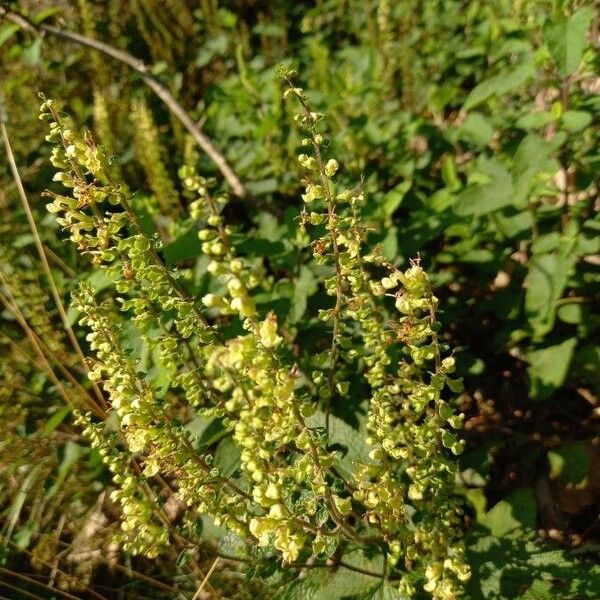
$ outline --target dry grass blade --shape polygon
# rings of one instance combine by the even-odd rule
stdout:
[[[55,594],[71,600],[81,600],[73,595],[57,588],[51,588],[44,584],[39,582],[32,578],[10,570],[0,566],[0,573],[4,574],[37,586],[51,590]],[[96,593],[96,597],[102,600],[108,600],[107,598],[101,595]]]
[[[206,575],[200,585],[196,592],[192,598],[192,600],[197,600],[201,593],[208,583],[211,576],[220,562],[220,557],[217,557],[214,561]]]
[[[52,294],[54,301],[70,341],[83,366],[87,371],[87,363],[70,323],[49,265],[44,248],[31,209],[16,163],[6,128],[5,124],[0,113],[0,131],[4,143],[11,172],[19,193],[20,199],[27,218],[28,223],[35,241],[36,248]],[[106,407],[106,403],[101,391],[96,384],[93,384],[94,392],[101,406]]]
[[[0,301],[15,317],[17,321],[25,333],[33,349],[40,361],[39,365],[46,373],[67,405],[73,408],[78,404],[73,400],[67,391],[63,383],[59,380],[50,363],[54,358],[49,351],[44,352],[43,345],[29,325],[12,297],[8,298],[0,292]],[[83,398],[89,409],[102,419],[105,415],[104,411],[95,405],[85,390],[70,375],[59,363],[59,370],[77,387],[82,389],[84,394]],[[6,280],[0,272],[0,281],[5,287],[8,294],[10,295]]]

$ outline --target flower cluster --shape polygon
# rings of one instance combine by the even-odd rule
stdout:
[[[460,585],[469,575],[460,534],[462,515],[461,504],[454,491],[456,465],[444,448],[454,455],[461,453],[463,444],[452,430],[462,427],[462,418],[442,396],[445,390],[460,392],[460,381],[449,378],[454,369],[454,358],[441,356],[446,349],[438,338],[437,303],[426,273],[417,261],[404,273],[386,261],[377,250],[363,254],[367,233],[360,212],[363,196],[361,188],[344,189],[336,179],[338,160],[323,158],[325,139],[318,126],[323,116],[313,111],[304,92],[293,84],[290,74],[284,73],[289,85],[287,94],[296,98],[301,108],[295,119],[308,133],[302,144],[312,151],[300,154],[299,161],[306,173],[302,224],[326,230],[312,241],[313,254],[319,263],[331,265],[332,275],[324,281],[326,291],[337,299],[334,308],[322,312],[321,318],[332,322],[330,388],[327,395],[345,391],[335,379],[344,370],[335,363],[339,356],[347,362],[356,357],[344,348],[356,348],[346,340],[355,334],[358,323],[365,351],[360,355],[362,373],[371,390],[368,415],[370,462],[359,466],[353,476],[353,500],[361,504],[367,521],[378,530],[386,544],[390,562],[407,570],[400,581],[404,591],[413,594],[419,581],[424,579],[423,587],[437,600],[449,600],[457,596]],[[382,316],[381,297],[393,296],[401,318],[389,328]],[[377,282],[370,273],[377,268],[385,268],[389,274]],[[393,363],[391,355],[401,357]]]
[[[108,394],[118,433],[108,442],[101,425],[86,424],[86,437],[100,450],[119,487],[114,496],[122,505],[124,531],[141,531],[136,541],[124,539],[127,549],[153,556],[169,542],[170,528],[150,506],[165,476],[176,483],[177,497],[187,508],[187,522],[204,513],[264,550],[257,553],[277,554],[286,565],[312,556],[327,560],[354,544],[376,546],[386,556],[386,574],[410,595],[423,588],[437,600],[452,600],[468,574],[460,532],[462,512],[454,491],[455,464],[452,458],[463,446],[454,432],[462,423],[448,399],[461,383],[451,377],[455,363],[438,337],[437,306],[427,275],[417,261],[403,273],[385,260],[377,248],[368,248],[369,231],[360,212],[365,200],[362,186],[342,186],[343,173],[337,159],[324,157],[327,143],[319,128],[323,116],[312,110],[305,94],[284,74],[290,86],[286,94],[300,101],[297,123],[307,132],[298,161],[305,173],[300,238],[310,244],[313,264],[324,274],[322,285],[332,304],[318,313],[331,345],[316,370],[283,317],[261,307],[258,296],[272,285],[273,275],[261,259],[239,255],[235,241],[240,233],[223,219],[228,197],[191,165],[180,169],[180,178],[191,201],[187,226],[196,228],[210,281],[199,302],[185,290],[177,274],[163,263],[159,238],[144,233],[122,187],[114,184],[102,152],[88,137],[78,135],[48,100],[42,110],[51,122],[51,140],[58,142],[52,161],[61,170],[56,178],[73,191],[70,196],[55,196],[49,207],[81,250],[110,272],[118,295],[117,302],[97,300],[93,289],[82,285],[74,299],[96,360],[89,376]],[[341,474],[331,428],[332,407],[346,398],[357,379],[366,393],[369,458]],[[233,470],[218,463],[214,448],[196,448],[184,422],[195,414],[218,419],[231,451],[240,455]],[[166,392],[159,393],[122,343],[125,319],[131,318],[148,347],[157,350],[161,368],[170,374]],[[394,304],[401,317],[390,323],[388,305]]]

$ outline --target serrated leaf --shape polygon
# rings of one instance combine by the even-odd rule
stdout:
[[[331,450],[338,451],[341,455],[340,459],[335,463],[341,474],[346,477],[350,476],[355,470],[355,465],[360,462],[369,462],[369,455],[370,448],[366,443],[367,432],[363,422],[357,430],[341,419],[333,415],[330,415],[329,422],[329,429],[328,446]],[[306,420],[309,427],[324,427],[325,421],[325,415],[320,410]]]
[[[409,600],[409,597],[402,593],[388,582],[386,581],[375,586],[364,595],[358,596],[357,600]]]
[[[467,558],[473,569],[473,576],[467,585],[465,599],[470,600],[542,600],[532,593],[541,593],[551,589],[551,596],[542,596],[543,600],[596,600],[600,595],[600,568],[596,565],[585,563],[574,557],[572,553],[544,548],[530,541],[534,533],[517,530],[499,538],[491,535],[483,535],[477,530],[468,543]]]
[[[595,13],[590,8],[586,7],[580,9],[568,18],[563,17],[549,20],[544,28],[544,39],[560,75],[565,76],[570,75],[576,71],[581,61],[586,41],[586,36]]]
[[[275,596],[275,600],[376,600],[409,600],[403,596],[393,595],[376,595],[380,593],[388,593],[393,594],[395,590],[390,585],[386,584],[391,590],[382,589],[382,583],[377,578],[348,569],[341,567],[337,568],[312,569],[305,578],[296,580],[279,591]],[[344,562],[376,573],[382,570],[382,561],[380,556],[373,560],[367,560],[360,552],[354,552],[343,556]]]

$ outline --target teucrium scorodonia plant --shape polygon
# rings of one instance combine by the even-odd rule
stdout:
[[[454,432],[462,423],[447,396],[461,385],[451,378],[455,362],[438,336],[437,303],[427,275],[417,260],[401,272],[367,244],[368,229],[361,214],[363,187],[344,188],[337,159],[325,155],[325,138],[319,126],[323,116],[313,111],[303,91],[283,72],[289,86],[285,94],[299,104],[296,119],[305,134],[299,159],[305,187],[298,239],[300,255],[325,274],[321,285],[333,301],[316,315],[323,337],[328,339],[327,360],[310,369],[309,351],[283,318],[260,308],[259,293],[272,288],[276,276],[265,262],[237,254],[240,233],[222,217],[228,197],[191,165],[179,170],[183,186],[192,197],[189,221],[196,228],[214,285],[201,299],[189,293],[180,273],[168,268],[161,258],[161,239],[145,234],[122,188],[112,177],[102,150],[88,136],[82,137],[48,99],[42,103],[42,118],[49,119],[56,177],[68,190],[68,195],[54,195],[49,208],[75,244],[111,276],[117,295],[103,300],[86,284],[74,296],[94,357],[90,377],[102,385],[113,409],[112,430],[83,412],[79,417],[90,443],[99,449],[118,486],[114,496],[122,505],[122,542],[130,551],[155,556],[169,543],[169,531],[161,524],[160,507],[153,492],[162,477],[174,482],[177,496],[187,508],[187,523],[206,513],[260,550],[248,550],[250,558],[279,556],[283,565],[342,556],[347,548],[370,548],[385,556],[384,566],[389,582],[411,596],[423,588],[438,600],[455,598],[468,574],[461,537],[462,509],[454,490],[455,456],[463,446]],[[350,474],[340,471],[331,426],[335,402],[347,402],[358,377],[366,394],[369,457],[352,465]],[[222,419],[225,435],[241,456],[233,474],[215,462],[214,448],[198,449],[184,424],[195,414]],[[167,375],[158,387],[123,345],[123,328],[131,320]]]

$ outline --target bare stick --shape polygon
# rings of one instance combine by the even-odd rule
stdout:
[[[168,89],[151,74],[150,67],[141,60],[126,52],[103,42],[72,32],[64,30],[45,24],[35,25],[22,15],[0,6],[0,17],[4,17],[25,29],[37,33],[43,32],[93,49],[103,53],[128,66],[140,74],[143,80],[165,104],[172,113],[184,126],[202,149],[210,158],[228,182],[236,196],[243,198],[247,195],[247,190],[228,163],[223,155],[202,131]]]

